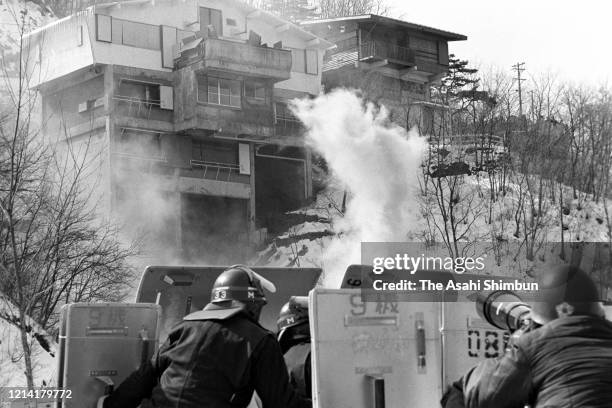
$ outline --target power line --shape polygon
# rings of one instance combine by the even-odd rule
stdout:
[[[516,64],[512,66],[512,69],[517,72],[517,77],[513,78],[517,80],[518,84],[519,106],[519,114],[521,118],[523,117],[522,96],[522,90],[521,83],[526,79],[522,78],[521,77],[521,73],[526,70],[523,67],[525,63],[523,62],[519,63],[517,62]]]

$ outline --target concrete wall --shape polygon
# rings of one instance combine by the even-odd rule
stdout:
[[[32,69],[30,86],[35,86],[71,73],[94,63],[91,41],[93,14],[86,10],[75,15],[64,18],[32,33],[25,38],[29,41],[28,48],[30,52],[28,58]]]
[[[71,81],[64,80],[57,89],[52,89],[42,93],[43,113],[43,124],[45,133],[52,138],[61,138],[77,136],[82,132],[92,130],[88,128],[95,127],[94,122],[105,115],[104,86],[104,80],[102,75],[97,75],[87,80],[85,75],[81,76],[82,81],[75,75]]]
[[[391,119],[400,126],[409,128],[417,124],[420,119],[421,107],[411,105],[415,102],[427,100],[428,96],[428,86],[404,81],[397,77],[397,72],[395,78],[384,73],[371,70],[367,71],[353,68],[326,72],[324,78],[325,88],[330,90],[336,87],[348,87],[360,89],[368,99],[385,106],[389,111]]]
[[[222,10],[223,18],[223,36],[239,40],[247,40],[249,31],[254,31],[262,37],[262,43],[270,45],[282,40],[284,48],[313,49],[318,49],[318,63],[319,69],[316,75],[292,72],[291,79],[276,84],[277,88],[309,93],[310,94],[319,94],[324,51],[319,45],[309,45],[308,42],[313,38],[305,38],[305,34],[299,34],[292,30],[279,31],[276,27],[283,24],[280,22],[255,16],[247,17],[247,13],[241,8],[235,7],[231,3],[218,0],[179,1],[160,1],[153,6],[149,3],[136,6],[126,5],[121,7],[99,8],[96,12],[118,18],[150,24],[176,27],[182,30],[199,31],[199,7],[207,7]],[[112,64],[130,65],[143,68],[165,70],[161,66],[161,51],[148,50],[111,43],[105,43],[97,41],[94,45],[94,52],[97,61]],[[235,20],[236,26],[227,25],[228,19]]]

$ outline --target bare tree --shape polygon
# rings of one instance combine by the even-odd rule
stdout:
[[[123,247],[113,226],[99,221],[93,194],[94,184],[90,176],[96,172],[91,166],[90,142],[83,142],[81,151],[76,151],[69,138],[57,144],[42,140],[34,120],[37,110],[37,93],[29,87],[36,68],[29,58],[28,42],[24,38],[28,13],[24,9],[16,20],[20,28],[20,44],[16,70],[11,73],[4,69],[5,78],[15,73],[13,80],[7,80],[8,108],[0,116],[0,296],[9,306],[0,317],[19,329],[27,386],[34,387],[34,363],[32,359],[32,342],[37,341],[45,348],[44,337],[34,328],[39,325],[43,330],[52,331],[56,329],[59,308],[67,302],[116,301],[123,297],[130,274],[127,258],[134,253],[133,247]]]
[[[388,5],[385,0],[318,0],[318,6],[321,18],[328,18],[360,15],[369,14],[384,15],[388,15],[390,10]]]

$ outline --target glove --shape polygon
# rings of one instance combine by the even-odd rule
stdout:
[[[98,400],[96,408],[104,408],[104,402],[108,396],[109,395],[105,395],[101,397]]]

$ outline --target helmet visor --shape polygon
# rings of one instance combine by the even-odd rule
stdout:
[[[255,280],[259,282],[262,288],[266,290],[271,293],[275,293],[276,289],[275,285],[269,280],[260,275],[250,268],[246,266],[242,265],[233,265],[228,269],[235,268],[243,270],[250,275],[251,280]]]

